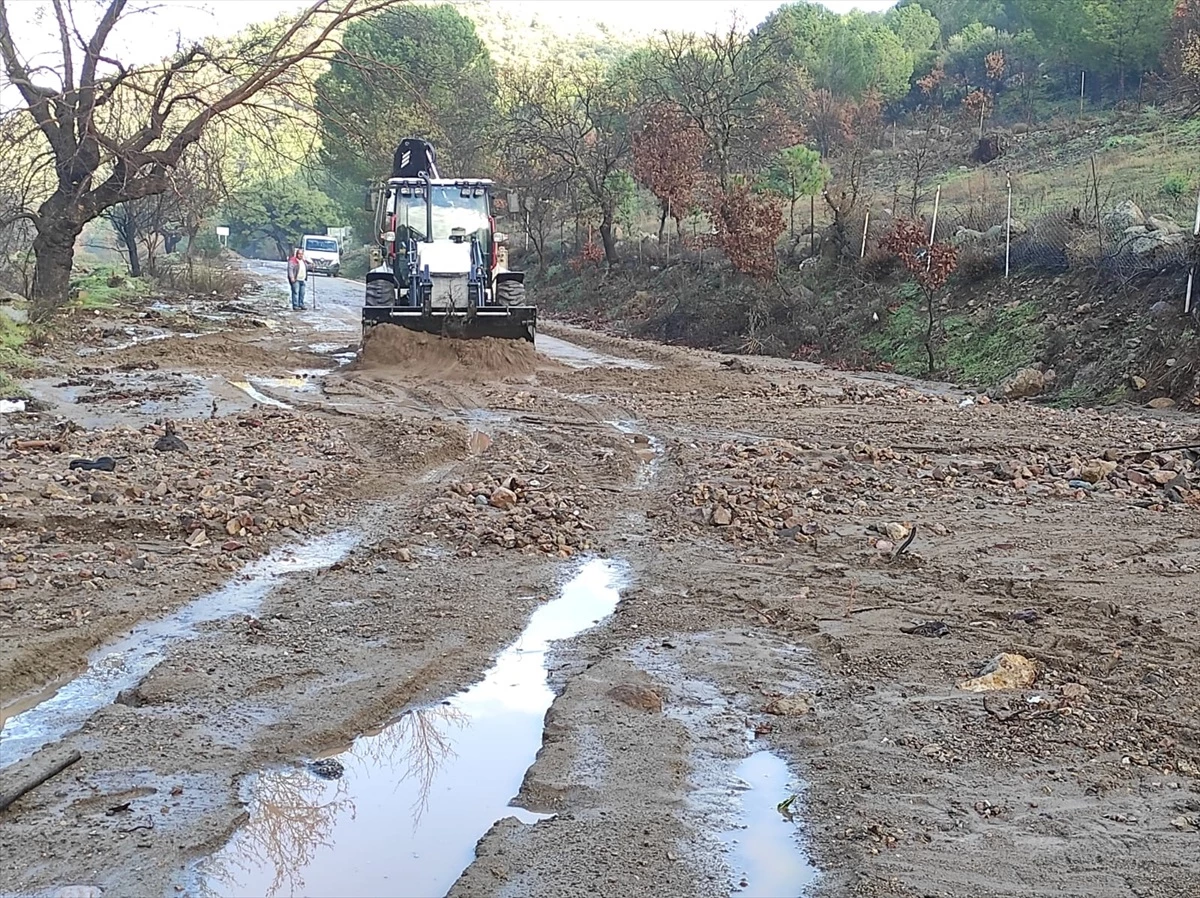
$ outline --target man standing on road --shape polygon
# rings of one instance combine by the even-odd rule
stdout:
[[[293,310],[305,310],[305,289],[308,272],[303,249],[297,248],[287,264],[287,272],[291,293],[291,301]]]

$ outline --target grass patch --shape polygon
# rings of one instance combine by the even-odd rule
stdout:
[[[906,302],[888,317],[883,328],[864,337],[861,342],[863,347],[883,361],[892,365],[897,373],[908,376],[923,377],[927,372],[927,357],[923,342],[926,323],[918,312],[916,302]]]
[[[132,278],[110,267],[99,267],[89,272],[83,273],[72,279],[71,290],[74,307],[83,311],[102,310],[110,310],[123,303],[145,299],[154,291],[152,282],[144,278]]]
[[[992,385],[1027,363],[1038,354],[1044,334],[1044,326],[1040,323],[1041,311],[1034,303],[1021,303],[1011,307],[1003,306],[975,313],[957,312],[943,315],[935,328],[935,358],[939,369],[956,381],[979,385]],[[924,344],[926,321],[918,302],[907,301],[888,318],[883,328],[862,338],[862,346],[884,361],[893,365],[898,374],[920,377],[926,376],[927,359]]]
[[[0,398],[27,398],[28,394],[17,382],[15,378],[31,372],[35,367],[34,361],[23,352],[29,337],[28,325],[16,322],[6,315],[0,313]]]
[[[12,377],[4,371],[0,369],[0,399],[26,399],[30,398],[30,394]]]

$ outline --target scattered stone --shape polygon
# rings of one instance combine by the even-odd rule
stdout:
[[[1144,227],[1146,223],[1146,216],[1139,206],[1131,200],[1126,200],[1119,205],[1102,216],[1102,221],[1110,230],[1123,232],[1130,227]]]
[[[1159,397],[1149,401],[1147,404],[1149,408],[1161,410],[1162,409],[1166,409],[1173,408],[1176,404],[1174,399],[1167,397]]]
[[[18,588],[18,583],[17,578],[10,576],[7,576],[0,578],[0,590],[14,590]]]
[[[712,523],[717,526],[728,526],[732,524],[733,517],[732,512],[727,506],[719,506],[713,510],[711,517]]]
[[[651,712],[660,712],[664,709],[662,697],[658,691],[645,686],[634,684],[620,684],[608,690],[607,695],[616,701],[635,709]]]
[[[1039,395],[1046,389],[1047,383],[1046,373],[1036,368],[1028,367],[1019,370],[1001,382],[998,391],[1000,396],[1005,399],[1014,400],[1028,398]]]
[[[1143,377],[1136,375],[1131,375],[1129,378],[1129,386],[1136,391],[1143,391],[1147,386],[1147,380]]]
[[[762,710],[766,713],[779,716],[799,717],[809,713],[812,709],[811,697],[806,694],[798,692],[790,695],[777,697],[768,702]]]
[[[506,511],[512,510],[517,505],[517,494],[513,491],[505,487],[499,487],[492,492],[488,501],[491,506]]]
[[[338,761],[332,758],[326,758],[313,761],[309,764],[309,768],[312,773],[317,776],[324,779],[337,779],[342,777],[344,773],[344,766]]]
[[[159,437],[157,441],[153,444],[153,449],[160,452],[187,452],[188,448],[187,444],[173,432],[168,432]]]
[[[959,683],[958,688],[968,691],[979,692],[1008,689],[1019,689],[1031,687],[1037,678],[1037,668],[1034,662],[1023,656],[1012,653],[1001,653],[989,661],[981,670],[978,676]]]
[[[901,632],[910,635],[914,635],[939,638],[949,634],[949,629],[945,622],[938,620],[932,620],[909,626],[900,626]]]

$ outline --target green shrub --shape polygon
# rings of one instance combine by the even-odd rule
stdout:
[[[1178,199],[1191,194],[1191,185],[1190,180],[1187,176],[1180,173],[1171,173],[1164,178],[1160,186],[1160,192],[1164,195],[1174,199]]]
[[[1103,145],[1104,149],[1108,150],[1125,149],[1137,149],[1141,148],[1145,145],[1143,140],[1139,137],[1135,135],[1120,135],[1118,136],[1112,136],[1106,139]]]

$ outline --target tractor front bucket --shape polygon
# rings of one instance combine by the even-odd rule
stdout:
[[[485,337],[504,339],[519,339],[534,343],[536,334],[536,308],[532,306],[509,306],[511,307],[481,309],[470,315],[461,312],[449,313],[441,309],[426,313],[419,309],[391,307],[363,307],[362,314],[364,332],[373,325],[387,323],[424,333],[458,339],[475,339]]]

